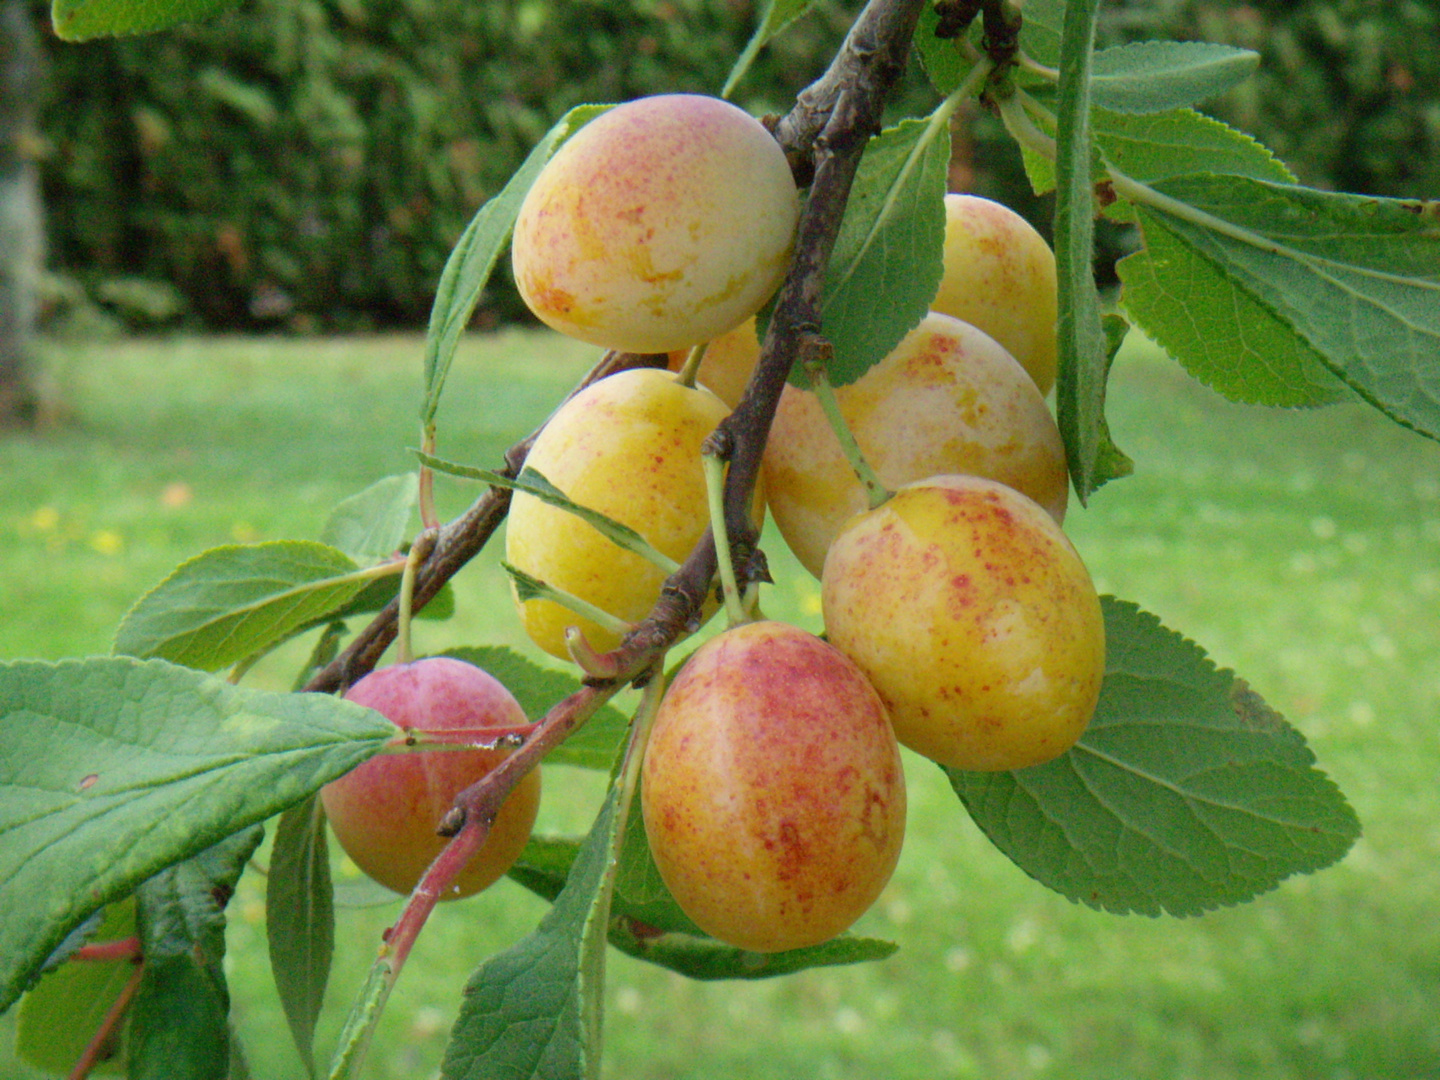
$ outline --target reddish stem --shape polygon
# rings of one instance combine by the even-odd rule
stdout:
[[[819,332],[824,274],[866,140],[879,129],[883,103],[904,66],[920,8],[920,0],[871,0],[861,12],[829,72],[807,91],[774,130],[802,181],[813,179],[790,270],[780,292],[755,373],[737,409],[717,430],[716,450],[730,461],[725,488],[725,516],[739,563],[762,568],[748,509],[771,419],[792,364],[827,346]],[[616,673],[610,679],[592,679],[555,707],[537,724],[527,742],[489,774],[459,794],[438,831],[453,838],[429,868],[386,937],[387,983],[392,985],[429,914],[461,868],[485,840],[500,804],[522,777],[624,685],[639,680],[672,643],[691,628],[711,587],[717,566],[715,545],[708,529],[680,569],[667,580],[653,609],[614,652],[594,658]],[[510,492],[492,488],[463,516],[442,529],[434,550],[416,575],[416,610],[483,546],[508,511]],[[362,632],[342,656],[313,678],[306,688],[315,692],[342,689],[372,666],[393,637],[398,606],[393,603]],[[660,365],[665,358],[610,354],[586,379],[583,386],[623,366]],[[505,476],[518,476],[534,434],[507,452]]]
[[[454,836],[432,863],[411,894],[396,923],[385,932],[384,939],[390,967],[389,979],[392,983],[397,978],[423,926],[446,890],[484,843],[488,835],[490,823],[476,820]]]
[[[139,988],[143,972],[143,962],[137,960],[134,970],[69,1074],[68,1080],[85,1080],[97,1064],[101,1063],[108,1043],[122,1020]]]
[[[427,531],[439,530],[441,524],[435,511],[434,496],[434,473],[429,467],[421,466],[419,473],[418,505],[423,529]],[[435,426],[433,422],[426,425],[422,433],[422,451],[433,458],[435,450]]]
[[[618,690],[618,685],[582,687],[552,709],[532,730],[526,742],[480,781],[465,790],[455,799],[455,808],[442,823],[439,831],[452,839],[433,862],[412,893],[396,923],[386,933],[385,938],[391,969],[389,979],[393,982],[436,903],[485,840],[501,803],[523,776],[579,726]]]
[[[132,936],[127,938],[104,942],[83,945],[72,957],[75,961],[96,961],[138,960],[142,954],[138,937]]]

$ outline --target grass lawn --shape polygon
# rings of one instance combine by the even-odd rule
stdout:
[[[612,953],[608,984],[605,1076],[628,1079],[1033,1078],[1164,1080],[1436,1080],[1440,1069],[1440,662],[1440,449],[1357,405],[1310,413],[1265,411],[1227,404],[1140,345],[1123,352],[1112,379],[1110,419],[1117,443],[1137,461],[1136,474],[1073,509],[1066,525],[1103,590],[1140,603],[1241,674],[1300,729],[1364,821],[1365,836],[1342,864],[1240,906],[1189,920],[1112,917],[1077,906],[1035,884],[988,845],[932,765],[906,755],[912,802],[906,850],[893,882],[856,931],[899,942],[891,961],[755,984],[695,984]],[[409,469],[421,375],[418,338],[305,341],[188,338],[57,348],[53,366],[69,412],[58,427],[36,438],[0,438],[0,659],[103,653],[125,608],[179,562],[216,543],[316,536],[331,506],[381,476]],[[434,1075],[465,978],[484,957],[530,930],[545,906],[510,882],[436,914],[393,996],[364,1075],[405,1080]],[[440,455],[485,466],[539,420],[594,354],[547,334],[510,332],[464,342],[440,416]],[[256,1077],[272,1080],[303,1076],[270,987],[262,924],[264,877],[250,873],[232,905],[229,968],[235,1013]],[[498,642],[526,650],[492,551],[457,578],[458,616],[417,628],[418,649]],[[322,1062],[395,906],[344,909],[320,1049]],[[599,791],[595,776],[548,769],[543,828],[574,832],[586,827]],[[818,629],[818,589],[772,537],[768,546],[777,580],[765,610]],[[283,650],[252,673],[257,686],[288,686],[300,647]],[[14,1011],[0,1019],[0,1076],[39,1076],[10,1057]],[[442,481],[442,512],[457,513],[475,489]]]

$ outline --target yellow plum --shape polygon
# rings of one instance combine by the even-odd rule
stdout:
[[[1059,430],[1037,388],[1011,356],[990,337],[968,324],[933,311],[885,358],[854,383],[834,389],[840,410],[866,459],[890,489],[936,474],[967,473],[998,480],[1031,496],[1060,522],[1067,506],[1068,480],[1065,453]],[[850,518],[868,508],[868,500],[812,392],[785,387],[765,451],[764,468],[769,506],[781,533],[802,564],[819,578],[828,547]]]
[[[537,439],[525,461],[579,505],[593,509],[637,531],[655,548],[677,562],[684,560],[709,524],[701,453],[703,442],[730,410],[708,390],[682,386],[670,371],[636,368],[607,377],[578,394],[554,414]],[[505,557],[511,565],[626,622],[640,621],[657,599],[666,573],[646,558],[618,547],[582,518],[523,493],[516,493],[509,513]],[[548,599],[518,600],[523,625],[534,642],[551,655],[566,659],[565,628],[578,625],[593,647],[604,652],[619,644],[620,636]],[[757,522],[763,515],[763,504],[757,496]]]
[[[830,548],[822,581],[822,602],[828,639],[863,670],[887,705],[899,742],[944,765],[968,770],[1011,770],[1048,761],[1067,750],[1083,733],[1096,707],[1105,667],[1104,623],[1098,597],[1084,564],[1053,518],[1029,498],[993,481],[967,476],[940,476],[905,486],[883,505],[853,520]]]
[[[799,213],[798,193],[783,151],[767,129],[743,110],[717,98],[674,93],[643,98],[614,107],[589,122],[565,142],[541,171],[518,212],[512,247],[513,272],[521,295],[537,318],[565,334],[607,348],[646,353],[666,352],[713,339],[757,312],[778,286],[788,264]]]
[[[1054,254],[1044,239],[1025,219],[1001,203],[973,195],[949,193],[945,198],[946,220],[943,278],[930,308],[971,323],[997,340],[1027,371],[1043,395],[1048,394],[1055,382],[1057,358],[1057,276]]]

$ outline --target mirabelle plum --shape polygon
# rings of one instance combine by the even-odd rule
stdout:
[[[907,486],[882,506],[853,520],[830,548],[822,584],[822,602],[828,639],[864,671],[887,705],[899,742],[942,764],[969,770],[1010,770],[1041,763],[1062,754],[1082,735],[1096,707],[1105,665],[1104,625],[1098,597],[1083,562],[1051,516],[1027,497],[993,481],[967,476],[941,476]]]
[[[381,884],[400,893],[409,893],[448,841],[435,831],[458,793],[493,770],[514,749],[499,747],[492,749],[449,750],[376,756],[322,789],[321,798],[331,826],[342,848],[362,871]],[[461,728],[514,729],[529,722],[519,704],[500,682],[477,666],[449,657],[432,657],[379,669],[358,681],[345,695],[346,699],[377,710],[400,727],[424,731]],[[538,811],[541,784],[538,768],[525,775],[504,801],[485,842],[442,899],[454,899],[480,892],[506,873],[527,843]]]
[[[534,443],[526,462],[578,504],[596,510],[640,533],[655,548],[678,562],[686,557],[709,524],[700,446],[730,410],[708,390],[681,386],[672,373],[652,368],[619,372],[588,387],[556,412]],[[510,564],[629,623],[640,620],[656,601],[666,573],[642,556],[621,549],[581,518],[524,493],[515,494],[507,523],[506,558]],[[618,645],[620,636],[548,599],[517,600],[526,631],[541,649],[566,659],[565,628],[577,625],[594,648],[603,652]],[[757,496],[757,522],[763,518],[763,496]]]
[[[709,342],[698,369],[696,382],[715,393],[732,411],[738,404],[760,357],[760,344],[757,338],[755,320],[753,316],[739,326]],[[670,370],[679,372],[691,352],[688,348],[671,352],[668,365]]]
[[[779,285],[789,259],[799,214],[798,194],[785,155],[771,134],[756,120],[732,104],[707,96],[676,94],[643,98],[615,107],[592,120],[566,141],[541,171],[519,210],[512,248],[514,275],[521,294],[536,317],[567,335],[608,348],[645,353],[666,352],[716,338],[759,310]]]
[[[885,358],[854,383],[834,389],[841,412],[879,480],[891,489],[936,474],[967,473],[995,479],[1028,494],[1061,521],[1067,504],[1068,480],[1064,448],[1058,428],[1037,388],[1011,356],[992,339],[969,324],[932,312]],[[769,506],[781,533],[801,563],[819,578],[828,546],[850,518],[868,508],[867,495],[854,474],[813,393],[787,385],[782,395],[765,453],[764,468]]]
[[[1028,372],[1043,395],[1048,394],[1056,378],[1057,273],[1054,255],[1045,240],[1025,219],[1002,204],[977,196],[951,193],[945,197],[946,219],[943,278],[930,308],[973,324],[997,340]]]
[[[874,902],[893,872],[903,841],[906,801],[903,771],[895,739],[879,697],[854,665],[824,641],[785,623],[759,622],[735,627],[697,648],[670,686],[654,722],[643,766],[642,809],[651,850],[663,880],[687,915],[708,934],[740,948],[768,952],[817,944],[845,930]]]

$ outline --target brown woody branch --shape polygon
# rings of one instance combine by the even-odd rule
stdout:
[[[508,512],[511,489],[491,487],[465,513],[431,534],[423,534],[415,543],[430,545],[430,550],[416,571],[411,610],[418,612],[486,544]],[[398,633],[399,599],[380,611],[339,656],[313,676],[304,687],[305,691],[330,693],[343,690],[372,670]],[[602,378],[627,368],[664,365],[666,356],[607,352],[576,386],[565,400]],[[507,450],[500,474],[512,479],[518,476],[539,429]]]

